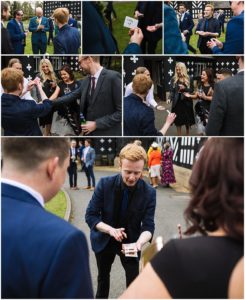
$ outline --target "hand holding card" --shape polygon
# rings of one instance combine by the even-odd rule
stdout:
[[[127,244],[122,244],[122,249],[126,257],[138,257],[138,253],[137,253],[138,251],[136,245],[136,243],[131,243]]]
[[[137,27],[138,25],[138,20],[130,17],[126,16],[124,23],[123,27],[124,25],[124,27],[132,29]]]

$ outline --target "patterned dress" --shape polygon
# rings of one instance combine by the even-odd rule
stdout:
[[[162,162],[161,179],[161,183],[164,184],[176,183],[173,167],[173,150],[170,148],[168,149],[163,150],[162,157]]]

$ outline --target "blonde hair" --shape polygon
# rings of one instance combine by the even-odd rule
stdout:
[[[209,7],[210,7],[213,13],[214,9],[214,6],[210,4],[208,4],[204,6],[206,7],[204,8]]]
[[[57,82],[57,79],[52,65],[49,59],[42,59],[40,62],[39,67],[39,71],[43,82],[44,82],[49,79],[50,79],[54,82]],[[43,72],[42,67],[43,64],[47,64],[50,72],[50,75],[47,75]]]
[[[132,87],[134,92],[141,95],[147,94],[150,89],[152,85],[152,80],[146,75],[142,74],[138,74],[134,76],[133,81]]]
[[[121,149],[119,156],[119,162],[121,163],[123,159],[126,159],[130,161],[135,162],[140,160],[144,160],[142,161],[146,162],[147,158],[146,152],[143,147],[138,145],[134,143],[127,144],[127,145]]]
[[[177,73],[176,70],[178,66],[181,70],[181,75],[184,81],[184,84],[188,87],[190,87],[190,78],[188,74],[187,73],[187,69],[185,64],[181,62],[177,62],[175,68],[175,74],[173,78],[174,82],[175,85],[180,78]]]
[[[68,23],[69,17],[69,10],[66,8],[58,8],[54,10],[53,16],[59,23],[64,24]]]
[[[6,68],[2,70],[1,77],[1,83],[4,90],[8,92],[6,93],[14,92],[18,90],[19,84],[22,84],[23,87],[23,72],[19,70],[12,68]]]
[[[8,63],[8,67],[10,68],[16,63],[18,63],[22,65],[21,61],[17,58],[14,58],[10,59]]]

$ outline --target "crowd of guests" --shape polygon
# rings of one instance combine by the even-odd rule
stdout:
[[[187,225],[184,238],[171,240],[149,261],[139,275],[139,261],[142,248],[152,240],[155,230],[156,190],[141,178],[147,158],[145,149],[135,143],[124,146],[119,153],[120,172],[115,175],[101,178],[88,204],[84,218],[90,229],[90,240],[92,249],[95,255],[98,270],[96,298],[108,299],[110,288],[110,276],[111,268],[116,256],[120,257],[121,264],[125,271],[127,289],[120,297],[127,299],[164,298],[212,299],[243,298],[243,282],[244,228],[244,143],[243,138],[211,138],[206,140],[193,167],[190,179],[191,198],[184,212]],[[82,231],[47,211],[42,207],[59,191],[64,182],[69,162],[74,157],[73,145],[63,138],[58,139],[22,138],[3,138],[2,199],[2,266],[2,298],[94,298],[90,271],[87,241]],[[131,251],[127,254],[122,244],[131,244]]]
[[[197,25],[195,26],[192,15],[187,9],[185,3],[180,3],[176,12],[169,5],[171,1],[165,1],[167,2],[164,6],[164,54],[187,54],[188,50],[194,53],[198,52],[190,43],[192,35],[194,34],[198,35],[198,39],[196,47],[198,48],[201,54],[244,54],[244,1],[230,1],[230,7],[234,16],[227,22],[225,39],[224,43],[218,40],[222,31],[224,34],[225,12],[221,10],[215,12],[212,4],[205,5],[204,13],[199,16]]]
[[[68,9],[63,7],[55,9],[52,15],[48,18],[43,15],[43,10],[40,6],[35,9],[35,16],[30,19],[28,28],[25,28],[22,19],[25,15],[21,9],[16,9],[13,13],[13,18],[8,21],[10,14],[10,8],[8,2],[1,1],[1,9],[2,21],[7,22],[7,28],[5,28],[2,22],[2,37],[1,41],[2,47],[2,54],[25,54],[25,49],[27,36],[31,35],[32,54],[45,54],[47,51],[47,46],[52,41],[53,45],[53,49],[52,53],[57,54],[76,54],[81,53],[80,49],[81,45],[81,33],[78,29],[78,22],[73,18]],[[26,54],[31,54],[28,50]]]
[[[2,70],[2,76],[1,80],[3,93],[1,102],[2,112],[2,127],[4,130],[4,135],[20,135],[24,136],[37,135],[70,136],[85,135],[108,136],[121,136],[121,118],[122,103],[121,88],[122,84],[121,79],[121,74],[115,71],[105,69],[100,65],[100,56],[80,56],[79,61],[81,70],[87,75],[83,80],[76,80],[73,71],[69,65],[63,65],[59,72],[60,79],[59,80],[49,59],[41,59],[39,66],[39,72],[34,80],[32,80],[27,83],[23,76],[21,62],[17,59],[10,60],[9,67]],[[25,93],[28,91],[33,95],[29,98],[30,94]]]
[[[177,135],[182,135],[182,126],[186,127],[186,135],[189,135],[190,127],[197,123],[197,133],[203,135],[212,135],[218,136],[222,135],[231,136],[243,136],[243,128],[244,116],[243,112],[244,104],[243,98],[244,88],[243,82],[244,78],[244,56],[238,58],[239,70],[235,77],[229,69],[221,69],[216,74],[217,81],[215,84],[214,74],[212,69],[206,68],[200,75],[200,80],[195,90],[193,86],[193,80],[188,74],[187,69],[184,63],[178,62],[175,68],[175,74],[171,80],[170,89],[170,98],[167,102],[172,102],[172,112],[176,114],[174,122],[177,128]],[[193,100],[198,100],[193,110]],[[234,101],[234,95],[236,95],[236,101]]]

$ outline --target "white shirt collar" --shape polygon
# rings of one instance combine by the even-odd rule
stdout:
[[[91,77],[95,77],[96,79],[96,83],[98,79],[103,68],[102,65],[99,70],[93,75],[91,75]]]
[[[243,69],[239,69],[238,72],[239,74],[239,72],[243,72],[245,70]]]
[[[21,183],[14,180],[3,178],[1,178],[1,182],[5,184],[11,185],[13,186],[21,189],[32,195],[41,205],[42,206],[44,207],[44,200],[41,194],[35,190],[30,187],[26,185]]]

